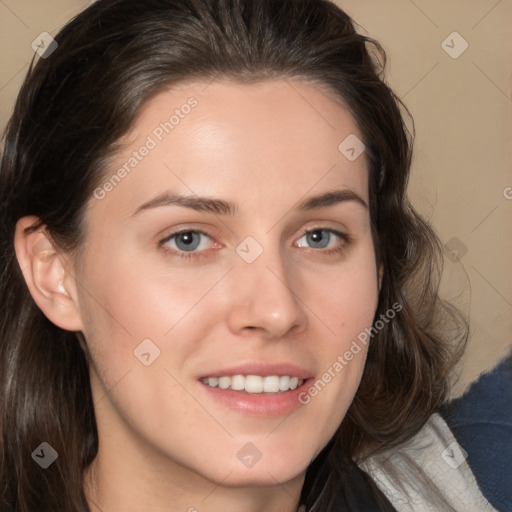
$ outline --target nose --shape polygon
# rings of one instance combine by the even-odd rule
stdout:
[[[259,335],[267,339],[279,339],[292,334],[298,334],[306,328],[308,320],[303,299],[299,294],[298,282],[291,283],[291,269],[286,267],[278,256],[272,258],[264,254],[254,262],[249,264],[242,261],[232,276],[232,283],[228,322],[230,330],[238,335],[249,336]]]

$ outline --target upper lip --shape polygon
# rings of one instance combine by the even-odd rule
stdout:
[[[310,372],[298,366],[287,363],[277,363],[271,364],[259,362],[252,363],[247,363],[233,366],[219,370],[214,370],[204,374],[198,378],[217,377],[239,375],[256,375],[264,377],[269,376],[286,376],[297,377],[300,379],[305,380],[313,376]]]

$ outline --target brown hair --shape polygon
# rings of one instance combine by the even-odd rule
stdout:
[[[333,467],[331,484],[318,489],[317,464],[309,468],[301,500],[309,507],[316,501],[315,510],[324,510],[341,478],[338,470],[344,458],[360,459],[413,436],[446,398],[449,373],[459,354],[467,333],[456,312],[441,302],[437,291],[441,257],[439,243],[431,228],[415,212],[404,195],[411,163],[412,137],[406,129],[399,101],[381,77],[386,57],[378,43],[357,33],[349,16],[327,0],[99,0],[67,24],[56,37],[59,46],[53,54],[32,64],[20,92],[6,132],[0,170],[0,396],[3,412],[0,422],[0,508],[3,512],[45,510],[88,511],[81,476],[97,454],[98,441],[86,356],[75,333],[64,331],[49,322],[31,298],[14,255],[13,236],[17,219],[35,214],[48,232],[62,251],[77,250],[84,238],[83,210],[104,172],[104,162],[132,125],[144,101],[162,88],[189,79],[211,80],[219,76],[245,83],[277,77],[301,77],[325,86],[350,110],[363,135],[369,170],[370,212],[377,259],[385,267],[376,319],[398,303],[402,311],[373,336],[361,385],[340,428],[318,460]],[[60,453],[51,471],[41,471],[30,455],[43,439]]]

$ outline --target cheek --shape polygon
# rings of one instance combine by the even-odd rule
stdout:
[[[310,409],[310,414],[318,419],[315,428],[324,432],[327,440],[341,422],[358,388],[365,364],[370,338],[369,334],[373,321],[378,301],[378,276],[371,243],[343,264],[334,266],[326,273],[310,277],[306,287],[310,291],[308,305],[320,321],[318,325],[323,326],[324,335],[315,344],[315,358],[319,361],[318,374],[301,398],[301,402]]]
[[[152,266],[140,260],[137,254],[126,251],[121,254],[107,253],[106,247],[103,253],[97,252],[84,263],[84,267],[77,279],[88,285],[80,287],[80,306],[86,340],[93,364],[104,388],[109,389],[132,368],[139,369],[144,362],[142,355],[150,352],[151,368],[180,367],[198,347],[190,341],[205,338],[201,333],[208,330],[214,315],[205,315],[205,308],[212,313],[216,303],[203,299],[223,274],[223,269],[196,268],[188,272],[175,268],[169,269],[164,265]]]
[[[104,334],[119,332],[135,340],[139,339],[164,336],[200,299],[216,279],[216,274],[196,268],[193,273],[187,273],[177,268],[167,268],[164,261],[157,264],[150,264],[134,251],[128,251],[118,254],[113,251],[111,255],[104,253],[95,258],[91,258],[86,262],[87,267],[80,279],[87,284],[87,289],[83,294],[87,312],[93,312],[90,324],[97,324],[97,318],[101,319]]]
[[[368,248],[357,252],[347,262],[332,266],[328,271],[309,276],[306,285],[309,297],[308,305],[319,318],[323,321],[332,335],[328,338],[335,341],[329,344],[338,350],[342,349],[368,327],[373,321],[378,301],[378,277],[376,265],[371,247],[369,243]]]

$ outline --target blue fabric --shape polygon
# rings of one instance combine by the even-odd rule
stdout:
[[[503,360],[490,372],[482,375],[463,396],[450,402],[441,412],[459,443],[468,452],[468,462],[474,474],[483,495],[499,512],[512,512],[512,355]]]

